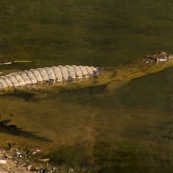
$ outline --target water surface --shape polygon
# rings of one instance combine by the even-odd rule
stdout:
[[[53,151],[51,156],[57,163],[64,160],[70,164],[77,163],[82,166],[93,165],[101,171],[98,172],[143,172],[171,172],[173,163],[172,157],[173,151],[173,120],[172,116],[173,110],[173,82],[172,78],[173,68],[169,68],[161,72],[132,80],[127,84],[116,90],[112,96],[105,96],[103,93],[105,86],[67,91],[43,94],[39,92],[36,96],[21,92],[10,95],[1,96],[0,103],[0,107],[1,119],[11,119],[11,124],[15,124],[23,130],[19,132],[1,131],[0,136],[1,139],[0,144],[3,147],[6,140],[24,142],[34,146],[38,146],[47,151]],[[1,21],[0,26],[0,61],[28,60],[33,63],[24,63],[12,66],[1,67],[1,71],[7,72],[8,71],[21,70],[39,67],[58,65],[74,64],[90,65],[102,67],[117,66],[121,64],[129,62],[137,58],[141,58],[147,54],[157,53],[163,50],[169,53],[173,53],[172,49],[173,7],[172,1],[151,0],[109,1],[95,0],[83,2],[76,0],[60,1],[62,0],[48,0],[22,1],[2,0],[0,3],[0,17]]]

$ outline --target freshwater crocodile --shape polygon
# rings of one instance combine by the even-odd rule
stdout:
[[[139,77],[152,73],[158,72],[173,65],[173,55],[168,54],[164,52],[160,52],[162,53],[152,55],[148,55],[143,58],[139,59],[127,64],[116,67],[109,67],[101,68],[85,66],[78,66],[72,65],[47,67],[43,68],[32,69],[8,74],[0,77],[0,93],[2,94],[10,92],[15,90],[19,90],[35,89],[40,89],[44,88],[48,86],[55,86],[50,88],[56,88],[56,90],[67,89],[74,89],[93,86],[106,85],[105,93],[109,94],[113,93],[114,90],[133,79]]]

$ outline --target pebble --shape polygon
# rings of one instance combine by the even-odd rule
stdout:
[[[0,164],[6,164],[8,162],[6,160],[2,159],[0,160]]]

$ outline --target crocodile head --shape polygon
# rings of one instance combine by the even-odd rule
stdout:
[[[163,52],[161,52],[158,54],[150,55],[146,55],[145,59],[144,57],[146,63],[162,62],[169,61],[171,59],[173,59],[173,55],[169,54],[166,53],[162,51]]]

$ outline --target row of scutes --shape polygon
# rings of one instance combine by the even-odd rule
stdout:
[[[42,68],[32,69],[14,73],[10,73],[10,74],[4,76],[0,76],[0,90],[8,88],[22,86],[31,84],[35,84],[41,82],[48,81],[46,82],[53,81],[62,82],[63,80],[67,81],[71,79],[86,78],[91,77],[89,76],[94,76],[98,74],[98,69],[92,66],[78,66],[74,65],[70,66],[69,65],[63,66],[59,65],[59,66],[48,67]]]

